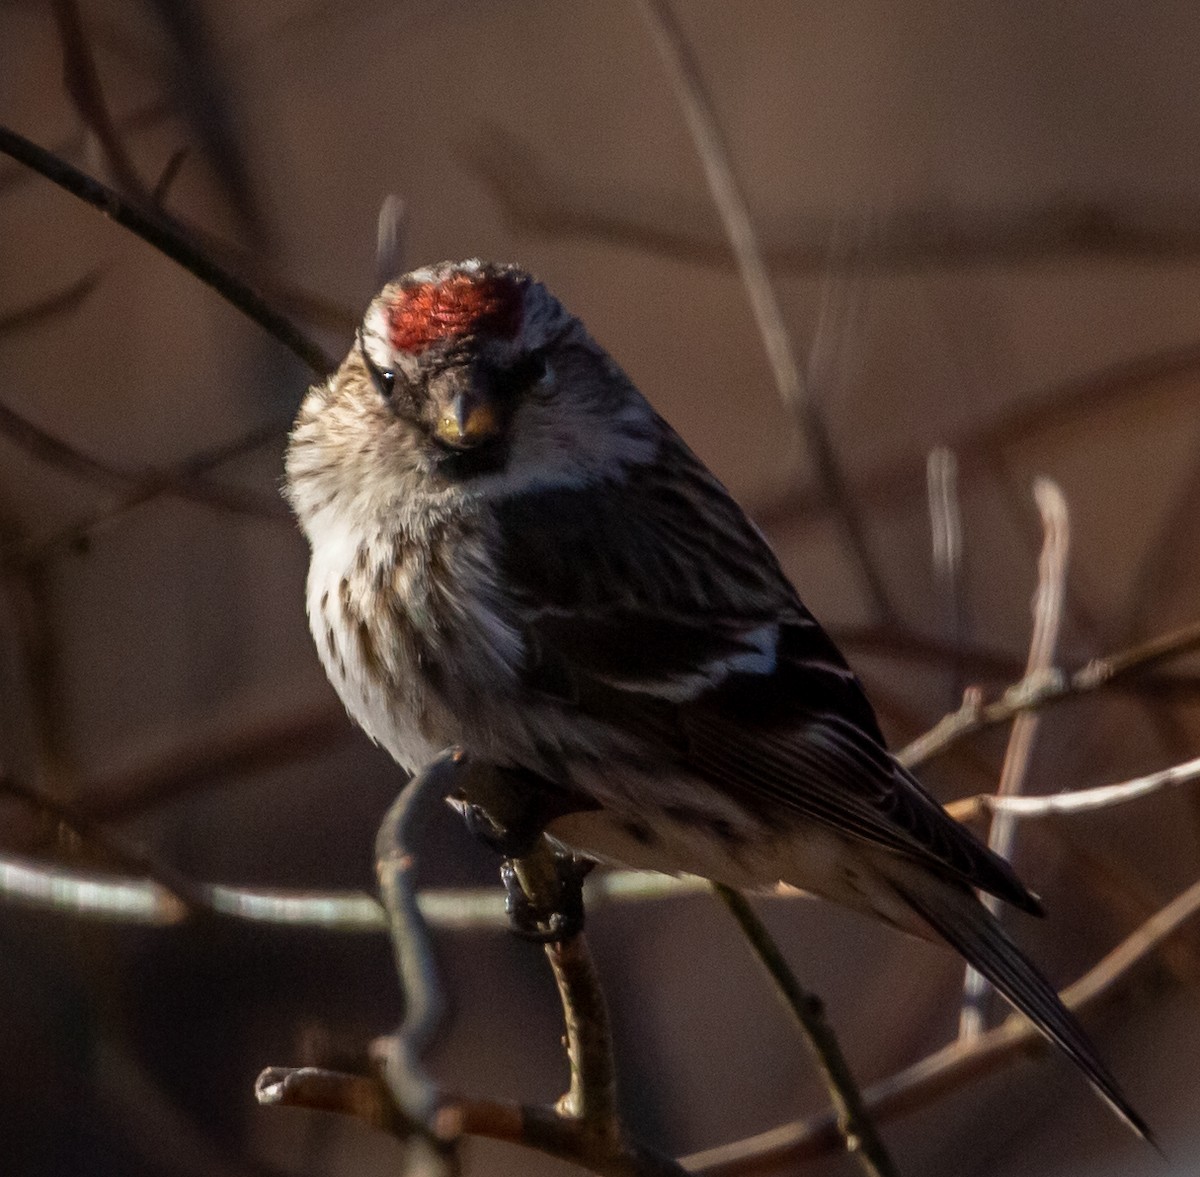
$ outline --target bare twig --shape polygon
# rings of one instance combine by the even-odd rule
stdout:
[[[774,982],[784,1003],[796,1018],[823,1076],[835,1110],[837,1126],[846,1150],[855,1156],[863,1171],[875,1177],[894,1177],[897,1171],[863,1101],[862,1094],[825,1015],[822,1000],[801,985],[764,925],[742,894],[726,885],[714,884],[713,889],[731,913]]]
[[[1200,343],[1189,344],[1143,353],[1026,393],[1009,408],[946,442],[955,450],[962,480],[974,472],[990,472],[996,453],[1038,431],[1078,427],[1106,406],[1129,403],[1154,392],[1165,383],[1200,372]],[[892,460],[878,464],[852,482],[854,501],[863,509],[891,508],[925,494],[924,454],[900,453]],[[791,486],[773,500],[753,504],[752,515],[765,530],[777,526],[793,527],[828,515],[829,508],[820,495],[805,487]]]
[[[129,923],[175,924],[197,910],[232,919],[288,927],[313,927],[339,934],[379,934],[388,931],[387,916],[378,902],[365,892],[275,888],[248,888],[192,881],[187,903],[162,881],[167,875],[166,868],[144,873],[151,877],[122,876],[0,853],[0,901],[46,908],[68,916],[89,919],[120,918]],[[427,925],[447,931],[500,931],[509,927],[503,896],[493,888],[423,889],[416,900]],[[691,877],[682,878],[631,871],[618,871],[588,880],[584,896],[592,910],[607,903],[650,902],[708,892],[707,881]],[[791,897],[800,893],[779,891],[778,897]]]
[[[1080,193],[1015,205],[970,208],[932,199],[890,206],[888,218],[872,226],[853,247],[830,250],[840,218],[822,209],[800,212],[778,226],[762,252],[775,271],[805,274],[833,269],[896,271],[942,266],[991,266],[1000,263],[1035,265],[1081,257],[1108,257],[1171,261],[1200,255],[1200,217],[1194,201],[1165,198],[1124,202],[1099,200]],[[624,184],[619,192],[578,179],[565,168],[556,170],[527,142],[496,125],[486,125],[466,153],[510,225],[524,233],[545,237],[589,240],[708,267],[726,269],[734,262],[726,243],[706,229],[702,211],[664,198],[661,191]]]
[[[395,194],[389,194],[382,202],[377,222],[376,262],[376,276],[377,286],[381,287],[401,276],[406,268],[408,213],[407,207],[402,198]]]
[[[123,491],[111,503],[77,519],[67,526],[50,534],[12,544],[0,554],[19,567],[40,562],[58,551],[78,548],[95,529],[168,492],[179,494],[206,493],[196,490],[198,480],[211,489],[215,484],[203,479],[205,475],[224,463],[280,439],[285,433],[289,423],[280,419],[253,428],[232,441],[199,452],[172,467],[147,471],[144,479]],[[241,513],[282,523],[290,522],[290,515],[281,503],[274,503],[250,492],[240,492],[246,495]],[[236,502],[239,492],[232,488],[221,488],[229,502]]]
[[[93,56],[75,0],[53,0],[53,9],[63,50],[63,79],[67,92],[85,124],[95,136],[103,151],[110,170],[119,187],[131,198],[143,204],[151,204],[151,198],[129,157],[109,111]]]
[[[1059,815],[1068,815],[1105,809],[1139,799],[1169,787],[1190,783],[1200,778],[1200,757],[1160,771],[1121,783],[1044,796],[1007,796],[983,795],[952,802],[945,807],[959,821],[966,821],[988,812],[1003,814],[1016,820]]]
[[[545,949],[562,1001],[570,1075],[569,1089],[555,1106],[562,1116],[575,1121],[594,1140],[595,1149],[604,1154],[620,1149],[622,1133],[617,1107],[615,1067],[606,1001],[583,932],[576,932],[568,938],[547,943]],[[556,865],[556,853],[543,836],[529,853],[514,863],[521,886],[535,910],[556,911],[561,903],[561,886]]]
[[[937,447],[930,451],[927,460],[927,485],[932,544],[932,560],[936,579],[945,603],[950,642],[954,654],[953,673],[953,689],[956,696],[961,694],[964,684],[964,649],[966,641],[966,606],[963,570],[963,534],[957,482],[957,463],[953,451],[943,447]]]
[[[154,204],[159,207],[164,204],[190,153],[190,149],[185,146],[174,150],[163,167],[151,193]]]
[[[189,271],[298,357],[317,375],[325,375],[335,367],[333,361],[290,320],[268,305],[256,290],[214,261],[207,251],[197,247],[183,226],[160,210],[136,205],[71,164],[6,127],[0,126],[0,152],[22,163],[105,214]]]
[[[547,1107],[443,1093],[438,1114],[439,1130],[446,1136],[476,1136],[528,1148],[578,1165],[604,1177],[683,1177],[684,1170],[674,1162],[630,1141],[620,1155],[598,1156],[578,1124]],[[256,1085],[256,1096],[263,1105],[296,1107],[348,1115],[407,1140],[408,1127],[397,1121],[385,1092],[374,1079],[314,1068],[274,1068],[263,1071]]]
[[[1026,1051],[1046,1047],[1043,1039],[1030,1022],[1014,1013],[1001,1025],[968,1041],[958,1040],[900,1072],[867,1088],[863,1094],[867,1108],[878,1120],[889,1120],[916,1110],[972,1080],[1004,1066]],[[759,1135],[681,1158],[688,1170],[709,1177],[750,1177],[764,1174],[840,1148],[841,1140],[835,1115],[828,1114],[788,1124]],[[1155,914],[1083,976],[1059,994],[1067,1007],[1077,1013],[1107,994],[1169,937],[1200,911],[1200,881],[1190,887]]]
[[[355,1115],[408,1141],[423,1172],[453,1172],[456,1140],[465,1132],[490,1135],[573,1160],[596,1173],[624,1177],[681,1177],[683,1171],[672,1161],[626,1139],[617,1110],[615,1069],[606,1003],[583,936],[579,932],[545,947],[562,1000],[571,1077],[569,1088],[553,1109],[459,1100],[441,1094],[419,1064],[438,1022],[441,1005],[424,920],[408,878],[413,863],[405,847],[411,837],[414,808],[423,799],[466,787],[477,767],[452,750],[423,770],[388,813],[377,839],[379,875],[407,1007],[401,1030],[379,1043],[383,1083],[321,1071],[272,1068],[261,1075],[256,1089],[260,1102],[308,1106]],[[553,848],[542,837],[530,853],[515,861],[516,873],[529,901],[540,911],[558,910],[563,896]]]
[[[69,474],[129,495],[146,496],[162,493],[170,494],[217,509],[253,517],[290,521],[290,515],[276,495],[266,496],[239,487],[222,485],[199,475],[176,478],[170,471],[150,468],[141,471],[127,470],[92,457],[7,406],[0,404],[0,433],[33,457]]]
[[[1007,722],[1020,712],[1035,710],[1097,690],[1130,675],[1143,672],[1170,660],[1200,649],[1200,622],[1195,622],[1110,656],[1093,660],[1073,673],[1051,672],[1034,681],[1024,680],[1008,689],[1000,699],[986,705],[969,695],[961,709],[946,716],[928,732],[909,744],[896,755],[909,769],[924,764],[954,744],[972,734]]]
[[[862,520],[849,493],[821,412],[806,386],[757,239],[745,198],[737,181],[716,115],[696,60],[667,0],[641,0],[641,7],[668,72],[705,173],[709,189],[729,240],[782,403],[797,419],[815,465],[822,496],[838,518],[880,620],[892,620],[897,615],[883,580],[875,567]]]
[[[1069,545],[1069,517],[1065,498],[1057,485],[1047,478],[1036,480],[1033,493],[1041,516],[1044,539],[1038,567],[1038,584],[1033,603],[1033,626],[1024,682],[1034,683],[1052,673],[1064,606]],[[999,797],[1012,797],[1022,792],[1040,719],[1038,711],[1028,710],[1015,715],[997,790]],[[964,982],[964,995],[960,1018],[960,1037],[971,1038],[984,1029],[984,1001],[990,986],[977,970],[967,964]],[[1002,858],[1011,859],[1016,830],[1015,819],[1002,809],[996,813],[987,841],[989,848]],[[1000,904],[993,895],[982,896],[982,901],[998,917]]]
[[[140,846],[102,829],[70,803],[50,794],[43,788],[17,781],[11,775],[0,771],[0,791],[21,799],[41,811],[52,815],[71,830],[77,837],[95,847],[120,868],[144,876],[159,887],[169,892],[174,905],[195,912],[205,910],[209,904],[202,890],[185,877],[157,860]],[[172,905],[163,900],[168,909]]]
[[[0,312],[0,337],[37,326],[58,315],[72,311],[82,304],[97,287],[103,275],[103,268],[93,267],[66,287],[26,305],[7,311]]]
[[[411,1123],[432,1136],[439,1148],[452,1144],[434,1133],[434,1120],[439,1098],[437,1089],[420,1064],[440,1025],[444,1002],[442,997],[427,928],[416,901],[416,892],[410,880],[414,864],[411,852],[417,820],[432,800],[441,800],[449,790],[456,766],[456,755],[448,752],[435,760],[412,779],[386,814],[376,840],[376,865],[382,900],[387,915],[404,1003],[404,1016],[398,1031],[381,1041],[382,1073],[398,1111]]]
[[[148,878],[124,877],[11,856],[0,856],[0,901],[28,903],[82,918],[111,918],[114,912],[129,922],[174,923],[186,917],[189,907],[167,887]],[[231,918],[284,926],[309,926],[349,934],[387,932],[387,919],[378,902],[366,893],[240,887],[192,881],[190,893],[203,895],[202,906],[211,913]],[[1093,812],[1131,802],[1169,788],[1200,781],[1200,757],[1126,782],[1043,796],[1001,797],[983,794],[950,802],[946,808],[958,821],[969,821],[989,812],[1005,812],[1020,820]],[[508,926],[503,897],[494,887],[423,889],[416,898],[425,921],[432,927],[452,931],[500,930]],[[591,911],[609,903],[652,902],[707,893],[711,884],[695,876],[676,877],[640,871],[594,872],[584,884],[586,907]],[[764,893],[763,898],[794,899],[805,894],[790,887]],[[132,851],[109,834],[100,848],[127,854]],[[51,811],[70,824],[56,802]],[[153,877],[166,879],[165,871],[157,870]]]

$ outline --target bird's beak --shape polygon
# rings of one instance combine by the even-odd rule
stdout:
[[[439,396],[435,394],[436,414],[434,433],[442,443],[456,449],[468,449],[499,437],[503,429],[503,422],[489,391],[478,378],[472,379],[466,374],[448,374]]]

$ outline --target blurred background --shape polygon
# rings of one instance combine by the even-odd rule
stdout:
[[[1200,8],[1187,3],[755,3],[677,0],[673,8],[727,142],[808,388],[805,405],[782,402],[680,104],[641,8],[631,0],[567,4],[544,0],[82,0],[72,3],[0,3],[0,120],[138,199],[157,202],[338,357],[375,286],[376,214],[389,193],[404,201],[407,262],[478,256],[524,263],[560,295],[761,523],[809,605],[843,644],[897,746],[927,729],[975,684],[992,697],[1024,673],[1041,533],[1030,485],[1054,478],[1070,506],[1070,573],[1057,661],[1072,668],[1200,617]],[[302,611],[306,546],[278,497],[285,427],[312,375],[287,350],[169,259],[16,163],[0,160],[0,762],[12,786],[41,789],[190,879],[250,886],[371,889],[374,828],[402,782],[398,769],[347,722],[316,661]],[[0,903],[0,1157],[5,1171],[37,1177],[247,1177],[397,1173],[400,1146],[351,1121],[254,1105],[253,1078],[269,1063],[361,1067],[366,1041],[395,1025],[401,1001],[385,937],[198,919],[167,926],[93,920]],[[827,1101],[800,1041],[723,909],[699,896],[597,910],[588,927],[615,1019],[623,1103],[634,1131],[661,1150],[687,1154],[821,1110]],[[1102,1052],[1159,1135],[1166,1161],[1130,1136],[1059,1058],[1025,1057],[882,1127],[904,1174],[1184,1174],[1200,1166],[1200,928],[1187,926],[1085,1016]],[[1199,876],[1200,806],[1186,786],[1114,810],[1020,824],[1015,860],[1051,918],[1005,917],[1055,981],[1069,983]],[[911,1064],[955,1035],[963,971],[957,958],[822,904],[792,899],[760,907],[801,977],[821,995],[864,1084]],[[533,1101],[554,1099],[566,1084],[558,1004],[541,952],[498,930],[439,934],[437,950],[455,1012],[431,1064],[451,1088]],[[1200,747],[1200,664],[1181,658],[1045,713],[1024,786],[1032,794],[1118,782],[1194,757]],[[139,873],[10,790],[0,798],[0,860]],[[433,818],[418,853],[428,885],[492,884],[497,864],[447,814]],[[923,773],[944,800],[995,789],[1007,735],[1002,728],[962,742]],[[942,446],[957,466],[937,518],[960,519],[958,558],[934,560],[926,467]],[[526,1151],[472,1142],[468,1174],[558,1174],[569,1168]],[[834,1155],[775,1171],[848,1175],[854,1162]],[[190,459],[233,454],[198,481]],[[825,472],[814,458],[813,429],[829,443]]]

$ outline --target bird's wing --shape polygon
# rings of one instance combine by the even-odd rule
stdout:
[[[624,478],[581,488],[542,490],[504,500],[497,508],[497,558],[513,614],[526,639],[525,681],[531,692],[569,702],[591,717],[623,728],[660,748],[665,762],[681,763],[769,819],[790,812],[895,851],[1033,911],[1038,905],[1008,866],[951,817],[887,751],[871,706],[839,651],[800,602],[762,536],[723,488],[674,434],[667,431],[658,462],[628,469]]]

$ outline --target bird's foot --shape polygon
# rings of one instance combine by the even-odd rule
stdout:
[[[471,801],[461,794],[447,798],[449,802],[461,816],[471,835],[488,847],[509,859],[521,857],[532,849],[543,829],[543,823],[536,814],[521,814],[514,820],[505,821],[500,819],[491,808]]]
[[[530,853],[549,824],[557,817],[589,807],[589,803],[527,771],[500,767],[475,760],[462,753],[459,758],[462,784],[446,799],[457,810],[474,837],[507,859],[519,859]]]
[[[583,881],[595,864],[591,860],[570,854],[554,851],[552,883],[544,887],[546,894],[531,899],[523,882],[521,864],[507,857],[501,866],[501,878],[506,891],[506,909],[512,931],[524,939],[543,944],[569,940],[582,931],[584,923]]]

